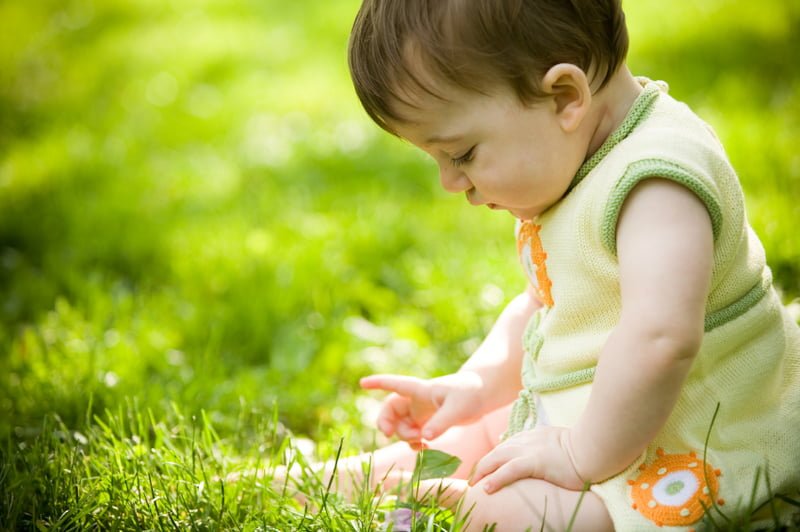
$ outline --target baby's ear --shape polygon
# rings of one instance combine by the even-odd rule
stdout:
[[[558,121],[565,132],[572,132],[576,130],[587,113],[591,105],[592,95],[587,76],[582,69],[575,65],[566,63],[561,63],[550,68],[542,79],[542,89],[552,96]]]

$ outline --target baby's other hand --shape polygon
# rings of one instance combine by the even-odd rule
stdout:
[[[425,442],[435,439],[452,426],[471,422],[477,420],[481,414],[479,393],[482,386],[481,378],[473,373],[462,372],[431,379],[420,379],[415,377],[396,375],[373,375],[361,379],[360,384],[364,389],[379,389],[392,392],[385,400],[378,417],[378,428],[387,436],[395,435],[408,442],[415,449],[425,448]]]
[[[484,490],[488,493],[492,493],[520,479],[529,478],[542,479],[561,487],[572,490],[580,490],[584,488],[584,483],[577,471],[573,462],[569,429],[561,427],[539,426],[531,430],[519,432],[498,445],[478,462],[474,475],[470,480],[470,485],[474,485],[483,479]]]

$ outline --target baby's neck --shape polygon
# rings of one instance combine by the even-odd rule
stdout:
[[[592,104],[593,108],[591,124],[593,124],[593,131],[588,146],[587,159],[596,152],[612,132],[618,128],[625,118],[633,103],[642,90],[642,86],[631,73],[625,64],[614,74],[608,84],[594,95]]]

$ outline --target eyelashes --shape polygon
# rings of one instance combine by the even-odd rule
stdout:
[[[461,156],[456,158],[451,158],[451,164],[456,168],[472,161],[474,155],[475,147],[474,145],[465,153]]]

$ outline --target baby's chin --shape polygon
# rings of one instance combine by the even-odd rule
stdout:
[[[499,204],[489,202],[484,205],[491,210],[500,211],[506,211],[516,218],[523,220],[530,220],[539,215],[541,211],[535,208],[523,208],[509,207]]]
[[[510,213],[514,217],[523,221],[528,220],[532,220],[541,213],[535,209],[523,209],[513,208],[497,207],[498,209],[505,210]]]

